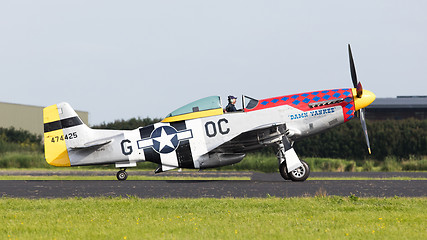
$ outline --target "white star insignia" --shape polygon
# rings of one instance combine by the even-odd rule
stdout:
[[[168,146],[174,149],[175,148],[172,142],[171,141],[175,134],[168,135],[165,131],[164,128],[162,128],[160,136],[154,139],[160,143],[159,152],[162,151],[165,146]]]

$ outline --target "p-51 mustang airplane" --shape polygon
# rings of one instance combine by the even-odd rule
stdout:
[[[68,103],[61,103],[44,108],[43,112],[44,120],[45,158],[48,163],[55,166],[73,166],[107,164],[112,164],[121,169],[117,174],[118,180],[127,180],[126,168],[136,166],[138,162],[149,161],[159,164],[156,173],[178,168],[206,169],[234,164],[239,162],[245,157],[245,153],[269,145],[276,145],[278,149],[277,157],[280,173],[285,180],[304,181],[309,177],[310,169],[306,162],[299,159],[293,148],[294,141],[326,130],[346,122],[354,118],[356,111],[360,111],[360,117],[369,152],[370,148],[363,109],[375,100],[375,96],[372,92],[362,89],[362,85],[357,80],[351,49],[348,45],[351,72],[354,88],[336,89],[303,93],[257,100],[246,96],[242,97],[243,109],[236,112],[224,113],[219,96],[213,96],[204,98],[184,106],[172,112],[161,122],[133,130],[94,130],[84,124]]]

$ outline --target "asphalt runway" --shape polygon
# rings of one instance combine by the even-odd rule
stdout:
[[[427,180],[308,180],[304,182],[298,182],[284,181],[278,173],[271,174],[244,172],[234,172],[228,173],[214,172],[201,175],[238,175],[250,176],[252,180],[172,180],[122,181],[88,180],[61,181],[51,180],[43,181],[33,180],[29,181],[13,180],[0,180],[0,196],[7,197],[36,198],[96,197],[100,196],[109,197],[123,197],[136,196],[142,198],[221,198],[230,197],[235,198],[250,197],[267,197],[271,196],[282,197],[297,197],[327,195],[346,196],[354,195],[360,197],[427,197]],[[312,173],[311,177],[362,177],[366,174],[370,177],[404,177],[425,178],[427,173]],[[193,171],[190,175],[199,175],[201,174]],[[182,174],[174,172],[170,174]],[[129,173],[138,175],[137,173]]]

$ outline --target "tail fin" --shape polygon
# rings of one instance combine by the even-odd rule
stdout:
[[[84,140],[85,136],[91,129],[85,125],[68,103],[61,103],[49,106],[43,109],[44,131],[45,157],[48,164],[56,166],[69,166],[71,165],[67,147],[73,147],[73,145],[79,145],[80,141]]]

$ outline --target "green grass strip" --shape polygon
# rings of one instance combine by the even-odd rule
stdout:
[[[310,177],[306,180],[427,180],[427,178],[422,178],[404,177],[390,177],[378,178],[360,177]]]
[[[7,239],[283,239],[283,236],[291,236],[296,239],[427,239],[426,223],[427,215],[427,198],[361,198],[352,196],[346,197],[282,198],[265,198],[213,199],[209,198],[195,199],[141,199],[136,197],[122,198],[79,198],[57,199],[24,199],[0,198],[0,239]]]
[[[0,181],[3,180],[118,180],[114,175],[110,176],[85,176],[63,175],[40,176],[20,175],[0,175]],[[247,176],[243,177],[207,177],[175,176],[149,176],[133,175],[129,175],[128,180],[204,180],[208,181],[213,180],[251,180],[251,177]],[[306,181],[321,180],[400,180],[404,181],[411,180],[427,180],[427,178],[396,177],[380,178],[356,177],[309,177]]]
[[[11,176],[0,176],[0,180],[118,180],[115,176],[60,176],[52,175],[54,176],[35,176],[21,175],[23,176],[16,175]],[[197,177],[175,176],[140,176],[136,175],[134,176],[129,176],[127,180],[207,180],[205,181],[212,180],[250,180],[250,177]]]
[[[117,180],[116,176],[0,176],[0,180]],[[129,176],[127,180],[207,180],[205,181],[212,180],[250,180],[250,177],[191,177],[169,176]]]

